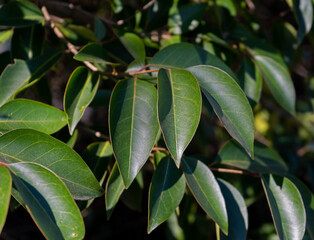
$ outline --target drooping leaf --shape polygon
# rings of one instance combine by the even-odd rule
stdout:
[[[43,132],[47,134],[51,134],[59,130],[67,124],[66,114],[58,109],[46,104],[26,99],[17,99],[9,102],[4,105],[0,109],[0,132],[4,133],[15,129],[22,128],[31,128]]]
[[[239,240],[245,240],[247,235],[248,225],[248,212],[243,198],[239,191],[229,183],[223,180],[219,179],[218,182],[219,185],[224,198],[225,199],[228,217],[228,236],[222,233],[222,239]]]
[[[0,211],[0,234],[1,232],[5,222],[9,206],[11,193],[11,189],[12,181],[11,176],[8,170],[4,166],[0,165]]]
[[[26,205],[27,209],[38,226],[47,239],[82,239],[85,234],[84,222],[77,206],[72,198],[70,193],[63,183],[54,173],[38,164],[34,163],[25,163],[17,163],[9,164],[8,166],[12,174],[13,181]]]
[[[275,175],[263,175],[262,178],[262,182],[271,211],[274,222],[276,229],[278,235],[281,240],[302,240],[305,231],[306,219],[304,207],[301,196],[299,192],[295,186],[288,178]]]
[[[109,111],[109,122],[110,136],[114,154],[117,160],[118,166],[125,186],[127,189],[148,158],[154,144],[159,128],[157,116],[157,92],[153,85],[144,81],[132,79],[118,82],[112,93]]]
[[[123,181],[118,168],[117,164],[116,162],[113,168],[107,181],[105,195],[106,210],[107,216],[107,220],[109,220],[115,207],[118,202],[121,195],[124,190],[124,186]]]
[[[106,28],[102,21],[97,17],[95,17],[94,20],[94,25],[95,37],[100,40],[101,40],[105,37],[106,33]]]
[[[44,133],[29,129],[18,129],[8,132],[0,137],[0,161],[7,163],[28,162],[38,163],[54,172],[65,184],[75,199],[85,200],[103,195],[103,191],[96,179],[86,164],[77,153],[65,144]]]
[[[64,110],[67,115],[70,134],[72,135],[73,131],[83,115],[84,112],[93,99],[97,91],[99,83],[100,78],[99,74],[91,71],[86,68],[81,66],[75,69],[69,79],[67,85],[65,92],[64,99]]]
[[[125,33],[124,35],[119,38],[124,47],[125,47],[134,58],[134,59],[139,61],[143,63],[145,63],[145,57],[146,55],[145,46],[141,38],[135,34],[133,33]]]
[[[151,232],[163,222],[168,219],[170,215],[174,212],[176,208],[182,200],[185,190],[185,181],[181,170],[177,168],[172,160],[169,156],[163,158],[158,165],[156,170],[154,173],[150,187],[149,194],[148,224],[148,233]]]
[[[23,27],[30,26],[34,24],[39,23],[44,21],[44,18],[39,8],[34,4],[28,1],[24,0],[20,0],[18,1],[14,1],[4,4],[0,10],[0,25],[4,26],[13,27]]]
[[[226,204],[220,188],[217,181],[212,173],[208,167],[203,163],[199,160],[193,158],[187,157],[182,157],[182,167],[187,184],[199,204],[210,217],[217,223],[224,233],[228,234],[228,218]]]
[[[198,81],[202,91],[213,108],[216,114],[223,124],[224,126],[231,136],[239,142],[251,156],[254,156],[253,146],[254,138],[254,126],[252,110],[244,93],[234,80],[225,72],[215,67],[201,65],[188,68],[196,78]]]
[[[172,69],[170,70],[160,69],[158,73],[158,114],[160,126],[167,146],[178,168],[179,167],[183,153],[194,135],[200,120],[202,101],[200,89],[196,79],[191,73],[185,70],[180,70]]]
[[[287,173],[288,169],[285,163],[279,154],[273,149],[265,145],[258,142],[254,142],[254,160],[252,160],[239,144],[232,140],[227,143],[220,151],[217,158],[217,162],[242,169],[263,174],[268,173],[273,173],[282,174]]]
[[[101,46],[95,43],[92,43],[88,44],[82,48],[80,50],[73,58],[79,61],[86,61],[94,63],[111,64],[112,64],[109,58],[105,49]]]

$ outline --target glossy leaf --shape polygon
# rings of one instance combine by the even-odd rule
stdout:
[[[103,195],[103,191],[99,184],[90,170],[78,154],[65,144],[43,133],[28,129],[18,129],[8,132],[0,137],[0,161],[7,163],[28,162],[38,163],[54,172],[66,185],[75,199],[85,200]]]
[[[73,58],[79,61],[86,61],[94,63],[113,64],[111,63],[106,51],[102,46],[95,43],[91,43],[89,44],[88,44],[82,48],[80,50]]]
[[[157,167],[156,171],[154,173],[150,187],[149,194],[148,224],[148,233],[150,233],[163,222],[169,218],[176,208],[180,203],[183,197],[185,190],[185,181],[181,170],[176,167],[176,166],[170,157],[164,157],[160,162]]]
[[[97,91],[99,83],[100,77],[98,73],[93,72],[89,70],[85,67],[77,67],[73,72],[69,79],[65,92],[64,99],[64,109],[67,115],[70,134],[72,135],[75,128],[78,123],[83,115],[84,112],[93,99]]]
[[[30,26],[34,24],[39,23],[44,21],[44,18],[39,8],[34,4],[28,1],[24,0],[18,0],[20,1],[15,1],[4,4],[0,10],[0,25],[4,26],[13,27],[23,27]]]
[[[215,67],[202,65],[188,68],[196,78],[198,81],[202,91],[213,108],[216,114],[223,124],[224,126],[231,136],[239,142],[251,156],[254,156],[253,150],[254,134],[254,123],[252,110],[245,95],[233,78],[232,78],[225,72]]]
[[[31,216],[47,239],[82,239],[85,234],[84,222],[77,206],[72,198],[70,193],[63,183],[54,173],[38,164],[32,163],[16,163],[7,165],[12,173],[14,183],[22,197]]]
[[[194,135],[200,120],[202,101],[200,89],[196,79],[191,73],[185,70],[179,70],[173,69],[169,70],[161,69],[158,73],[158,114],[160,126],[167,146],[178,168],[179,167],[183,153]]]
[[[221,239],[240,240],[245,240],[247,235],[248,225],[248,213],[246,205],[244,200],[242,196],[237,189],[227,182],[223,180],[219,179],[218,182],[219,185],[224,198],[225,199],[228,217],[228,236],[222,233]]]
[[[261,174],[268,173],[273,173],[282,174],[287,173],[288,169],[285,163],[279,154],[273,149],[265,145],[255,141],[254,148],[254,160],[252,160],[239,144],[234,141],[229,141],[220,151],[217,158],[217,162],[227,165],[235,167],[249,171],[261,173]]]
[[[12,181],[11,176],[8,170],[4,166],[0,165],[0,211],[0,234],[1,232],[5,222],[9,206],[11,193],[11,189]]]
[[[105,195],[106,211],[107,215],[107,219],[109,220],[115,207],[118,202],[121,195],[124,190],[124,186],[123,181],[118,168],[117,164],[115,164],[107,181]]]
[[[141,38],[135,34],[133,33],[125,33],[124,35],[120,37],[120,40],[123,45],[134,58],[134,59],[139,61],[143,63],[145,63],[145,58],[146,54],[145,50],[145,46]]]
[[[26,99],[17,99],[7,103],[0,108],[0,132],[5,133],[5,132],[20,128],[31,128],[43,132],[47,134],[51,134],[59,130],[67,124],[66,114],[58,109],[46,104]]]
[[[153,85],[141,80],[130,79],[118,82],[112,93],[109,112],[109,122],[110,136],[114,154],[117,160],[118,165],[125,187],[128,188],[148,158],[154,144],[159,128],[157,116],[157,92]]]
[[[275,175],[264,175],[262,178],[262,182],[271,211],[273,219],[275,224],[276,230],[278,235],[281,240],[291,239],[296,240],[303,239],[305,228],[306,220],[304,206],[299,192],[295,186],[288,178]]]
[[[228,234],[228,218],[226,206],[225,201],[220,188],[217,181],[212,173],[208,167],[203,163],[199,160],[192,158],[186,157],[182,157],[182,167],[186,181],[189,187],[195,198],[199,204],[204,210],[219,226],[224,233]]]

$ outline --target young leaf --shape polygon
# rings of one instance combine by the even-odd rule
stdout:
[[[90,104],[96,93],[98,88],[100,77],[98,73],[92,72],[85,67],[82,66],[75,69],[70,77],[65,91],[64,100],[64,109],[67,115],[70,134],[72,135],[74,130],[76,126],[80,120],[86,108]]]
[[[201,65],[188,68],[187,70],[191,71],[198,81],[202,91],[213,108],[216,114],[223,124],[226,129],[232,137],[238,141],[253,158],[254,154],[253,146],[254,138],[254,123],[252,110],[245,95],[234,79],[230,77],[227,73],[215,67]]]
[[[43,132],[47,134],[51,134],[58,131],[67,124],[66,114],[58,109],[40,102],[24,99],[17,99],[7,103],[0,108],[0,132],[4,133],[15,129],[22,128],[31,128]]]
[[[204,210],[219,226],[225,234],[228,234],[228,218],[226,204],[220,188],[214,176],[210,170],[205,164],[200,161],[193,158],[183,157],[182,160],[182,167],[186,181],[189,187],[195,198],[199,204]]]
[[[105,49],[101,46],[95,43],[92,43],[88,44],[82,48],[80,50],[73,58],[79,61],[86,61],[94,63],[111,64],[110,60]]]
[[[139,61],[145,64],[145,58],[146,54],[145,50],[145,46],[141,38],[136,35],[137,34],[131,33],[125,33],[124,35],[120,37],[120,40],[123,45],[129,52],[134,58],[134,59]]]
[[[109,124],[110,136],[114,153],[125,187],[128,188],[148,158],[154,144],[159,128],[157,116],[157,92],[153,85],[144,81],[133,79],[118,82],[112,93],[109,111]]]
[[[13,164],[8,164],[14,183],[22,197],[26,205],[27,209],[38,226],[47,239],[82,239],[85,234],[84,222],[77,206],[68,190],[61,180],[52,172],[38,164],[32,163],[15,163]]]
[[[185,190],[185,183],[182,171],[178,169],[170,157],[164,157],[160,162],[157,167],[156,171],[154,173],[150,187],[149,194],[148,224],[148,233],[150,233],[163,222],[168,219],[170,215],[174,212],[176,208],[182,200]]]
[[[160,69],[158,73],[158,114],[160,126],[167,146],[178,168],[179,167],[183,153],[194,135],[200,120],[202,101],[200,89],[196,79],[191,73],[185,70],[180,70],[172,69],[170,70]]]
[[[66,185],[75,199],[85,200],[103,195],[103,190],[94,176],[86,164],[77,153],[65,144],[46,134],[29,129],[18,129],[8,132],[0,137],[0,161],[7,163],[28,162],[38,163],[54,172]]]
[[[287,173],[288,169],[285,163],[278,153],[273,149],[265,145],[255,141],[254,148],[254,160],[252,160],[239,144],[232,140],[227,143],[220,151],[217,158],[217,162],[235,167],[249,171],[261,173],[261,174],[268,173],[275,173],[280,174]]]
[[[9,206],[10,199],[11,193],[11,189],[12,181],[11,176],[8,170],[4,166],[0,165],[0,211],[0,234],[1,232],[5,222]]]
[[[274,222],[279,238],[283,240],[299,240],[303,239],[303,237],[305,230],[305,225],[306,223],[304,206],[299,192],[295,186],[288,178],[275,175],[263,175],[262,178],[262,182],[266,195],[271,211]]]

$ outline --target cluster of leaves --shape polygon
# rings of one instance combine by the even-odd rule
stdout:
[[[183,231],[178,224],[180,204],[184,198],[195,198],[198,204],[216,224],[217,239],[246,239],[249,223],[247,206],[251,196],[257,202],[257,191],[248,196],[243,186],[239,187],[239,181],[228,177],[228,173],[242,173],[261,180],[279,239],[314,239],[314,196],[305,184],[295,176],[296,171],[286,165],[289,159],[284,160],[269,142],[260,143],[269,135],[261,130],[261,124],[271,127],[260,114],[270,112],[264,107],[269,105],[279,111],[292,124],[301,122],[300,130],[306,132],[302,140],[304,145],[310,144],[313,136],[313,101],[310,94],[303,102],[306,107],[296,107],[296,93],[290,71],[301,59],[307,41],[311,43],[313,15],[313,3],[309,0],[287,1],[286,5],[295,16],[298,31],[289,22],[281,22],[277,27],[287,38],[288,43],[276,43],[282,36],[273,35],[273,44],[262,38],[262,25],[248,13],[247,7],[256,8],[243,1],[215,1],[208,3],[197,3],[186,1],[149,1],[140,11],[118,0],[112,3],[113,20],[77,8],[71,9],[86,15],[86,19],[66,18],[60,9],[71,8],[67,3],[39,1],[38,6],[27,0],[6,2],[0,9],[0,72],[0,231],[4,225],[12,195],[11,205],[21,205],[28,211],[45,237],[49,239],[81,239],[85,236],[84,224],[80,211],[90,207],[94,199],[104,194],[108,220],[120,198],[133,209],[139,209],[141,204],[133,196],[144,191],[142,171],[153,172],[148,195],[148,234],[165,221],[172,222],[172,234],[180,240]],[[53,106],[50,96],[50,87],[44,77],[60,70],[54,66],[65,56],[74,53],[71,65],[76,66],[69,78],[63,96],[63,111]],[[88,109],[108,109],[108,120],[102,119],[108,129],[84,122],[84,113]],[[213,148],[223,147],[210,155],[187,151],[195,138],[199,141],[198,148],[205,153],[208,145],[203,138],[208,132],[216,141]],[[81,156],[73,150],[78,134],[83,132],[94,133],[95,141],[88,145]],[[306,84],[313,89],[310,73],[306,72]],[[202,118],[211,119],[211,123],[202,124]],[[87,19],[93,30],[82,23]],[[126,20],[112,21],[132,14]],[[221,171],[219,179],[212,170]],[[262,80],[267,84],[262,90]],[[215,157],[215,161],[205,160]],[[63,131],[67,127],[69,134]]]

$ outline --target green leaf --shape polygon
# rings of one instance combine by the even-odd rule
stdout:
[[[124,186],[123,181],[118,168],[117,163],[116,163],[113,168],[107,181],[105,195],[105,202],[106,206],[107,220],[110,218],[115,207],[118,202],[121,195],[124,190]]]
[[[150,65],[155,66],[159,68],[187,68],[192,66],[201,65],[210,65],[219,68],[227,73],[236,80],[236,78],[234,74],[229,67],[224,64],[220,59],[206,51],[200,47],[189,43],[176,43],[178,44],[173,44],[164,48],[160,51],[156,53],[152,60],[151,59]]]
[[[3,5],[0,9],[0,25],[11,27],[23,27],[30,26],[34,24],[39,23],[44,21],[44,18],[39,8],[34,4],[28,1],[24,0],[21,0],[17,1],[13,1]]]
[[[195,198],[199,204],[204,210],[219,226],[225,234],[228,234],[228,218],[226,206],[225,201],[220,188],[214,176],[208,167],[203,163],[199,160],[193,158],[187,157],[182,157],[182,167],[186,181],[189,187]]]
[[[47,134],[51,134],[58,131],[67,124],[66,114],[62,111],[49,105],[43,103],[25,99],[17,99],[7,103],[0,108],[0,132],[5,133],[5,132],[20,128],[31,128],[43,132]]]
[[[109,127],[111,140],[114,154],[117,160],[118,165],[125,187],[128,188],[148,158],[154,144],[159,128],[157,116],[157,92],[153,85],[144,81],[132,79],[118,82],[113,91],[111,98],[109,112]]]
[[[1,232],[5,222],[9,206],[11,193],[11,189],[12,181],[11,176],[8,170],[4,166],[0,165],[0,211],[0,234]]]
[[[38,164],[32,163],[16,163],[7,165],[11,171],[14,183],[21,195],[26,205],[27,209],[38,226],[47,239],[82,239],[85,234],[84,222],[77,206],[72,198],[70,193],[63,183],[54,173]]]
[[[219,163],[235,167],[249,171],[261,173],[261,174],[268,173],[275,173],[280,174],[287,173],[288,169],[285,163],[278,153],[273,149],[265,145],[255,141],[254,148],[254,160],[252,160],[239,144],[234,141],[229,141],[221,150],[218,155],[217,160]]]
[[[94,63],[107,64],[113,64],[110,60],[105,49],[100,45],[95,43],[90,43],[85,46],[81,48],[79,52],[73,58],[79,61],[86,61]]]
[[[193,137],[198,126],[200,119],[202,101],[200,89],[196,79],[190,72],[183,70],[169,69],[171,70],[160,69],[158,73],[158,114],[160,126],[167,146],[178,168],[179,167],[183,153]]]
[[[178,169],[170,157],[164,157],[160,162],[157,167],[156,171],[154,173],[150,187],[149,194],[148,224],[148,233],[150,233],[163,222],[169,218],[176,208],[180,203],[184,195],[185,189],[185,183],[182,171]]]
[[[54,172],[66,185],[75,199],[85,200],[103,195],[103,190],[90,170],[78,154],[64,143],[61,142],[46,134],[29,129],[18,129],[8,132],[0,137],[0,161],[7,163],[28,162],[38,163]]]
[[[137,34],[131,33],[125,33],[124,35],[120,37],[120,40],[123,45],[129,52],[134,58],[134,59],[139,61],[145,64],[145,58],[146,54],[145,50],[145,46],[141,38],[136,35]]]
[[[188,68],[196,78],[198,81],[202,91],[213,108],[216,114],[223,124],[224,126],[231,136],[239,142],[251,156],[254,156],[253,146],[254,138],[254,122],[252,110],[245,95],[234,79],[225,72],[215,67],[209,66],[203,66],[202,65]]]
[[[222,233],[222,239],[239,240],[245,240],[247,235],[248,225],[248,213],[246,205],[244,200],[238,190],[229,183],[223,180],[219,179],[218,182],[219,185],[224,198],[225,199],[228,217],[228,237]]]
[[[99,74],[91,71],[85,67],[82,66],[75,69],[69,79],[67,85],[65,92],[64,99],[64,110],[67,115],[70,134],[72,135],[75,128],[78,123],[83,115],[84,112],[93,99],[97,91],[99,83],[100,78]]]
[[[94,20],[94,26],[95,36],[98,40],[102,40],[105,37],[106,33],[106,28],[102,21],[97,17],[95,17]]]
[[[299,192],[295,186],[288,178],[274,175],[263,175],[262,178],[262,182],[271,211],[273,219],[275,224],[276,230],[278,235],[281,240],[297,240],[302,239],[305,231],[305,225],[306,223],[304,206]]]

